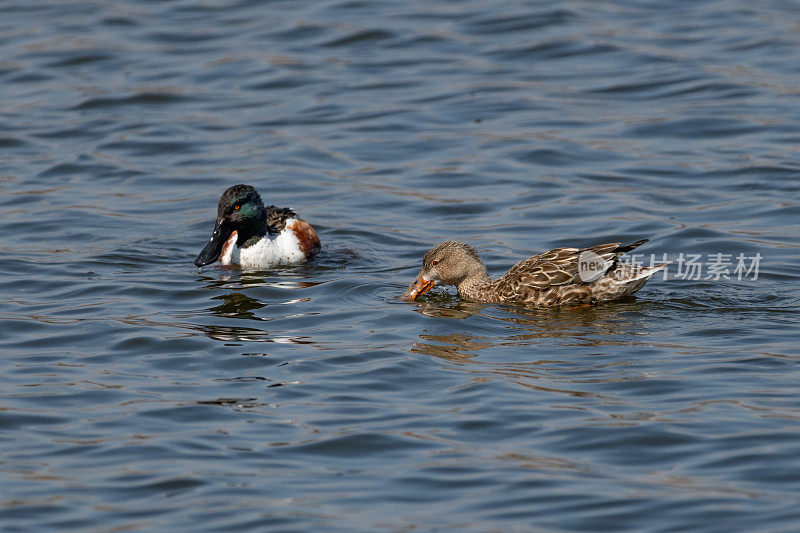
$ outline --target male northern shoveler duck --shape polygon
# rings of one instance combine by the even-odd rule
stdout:
[[[318,253],[321,247],[317,233],[310,225],[298,217],[291,209],[272,206],[265,207],[259,194],[252,186],[241,184],[228,188],[219,200],[217,221],[210,240],[194,261],[198,267],[210,264],[218,260],[224,265],[237,264],[246,269],[256,269],[304,262]]]
[[[545,307],[566,304],[587,304],[619,298],[633,293],[642,287],[653,274],[665,267],[668,263],[647,267],[617,261],[620,256],[647,242],[647,238],[628,245],[617,243],[602,244],[587,248],[558,248],[533,256],[514,265],[501,278],[491,279],[476,250],[463,242],[453,241],[441,242],[424,255],[421,272],[402,296],[411,301],[437,285],[456,285],[459,297],[479,302],[516,304]]]

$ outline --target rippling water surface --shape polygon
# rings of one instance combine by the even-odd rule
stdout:
[[[0,4],[0,524],[5,531],[294,530],[662,530],[796,530],[800,514],[800,365],[798,239],[800,176],[800,17],[795,2],[495,2],[479,1],[87,2],[10,0]],[[421,256],[433,243],[447,238],[466,240],[480,249],[492,275],[544,248],[649,238],[643,258],[699,254],[703,275],[652,279],[635,299],[590,308],[537,310],[463,302],[443,291],[412,305],[395,299],[418,271]],[[318,260],[302,266],[247,273],[216,266],[199,271],[191,263],[211,232],[218,196],[228,185],[253,183],[269,203],[294,207],[318,229],[325,248]],[[712,254],[761,258],[757,276],[708,276]]]

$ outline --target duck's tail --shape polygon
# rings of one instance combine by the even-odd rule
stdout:
[[[637,291],[646,283],[649,278],[669,265],[669,263],[647,266],[628,263],[619,260],[621,256],[637,248],[649,240],[643,239],[630,244],[612,243],[598,245],[581,250],[581,254],[587,254],[586,264],[591,266],[597,264],[601,266],[588,272],[595,277],[582,277],[583,282],[594,283],[596,294],[602,295],[601,299],[612,299],[630,295]],[[579,263],[578,269],[583,268],[583,263]]]
[[[647,267],[638,265],[633,265],[625,263],[618,263],[611,275],[619,292],[619,296],[630,295],[642,288],[649,279],[656,273],[667,267],[671,263],[664,263],[657,265]]]

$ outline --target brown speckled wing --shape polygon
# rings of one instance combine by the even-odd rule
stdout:
[[[574,282],[577,275],[578,265],[578,260],[581,250],[574,248],[558,248],[531,257],[516,264],[498,280],[518,287],[519,292],[534,290],[543,290],[553,286],[567,285]]]
[[[274,234],[280,233],[284,230],[287,219],[296,218],[296,213],[292,210],[288,208],[279,208],[275,206],[267,206],[266,208],[268,229],[269,233]]]
[[[607,271],[615,268],[617,258],[647,241],[643,240],[629,245],[622,246],[618,243],[608,243],[580,249],[576,248],[558,248],[533,256],[518,263],[495,282],[503,289],[511,288],[517,298],[524,299],[528,298],[530,293],[537,291],[543,291],[551,288],[583,283],[578,276],[579,257],[583,252],[588,251],[595,253],[609,263],[609,267]]]

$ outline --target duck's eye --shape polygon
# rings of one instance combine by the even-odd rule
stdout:
[[[238,210],[240,209],[240,205],[238,204],[237,203],[234,207],[234,210]]]
[[[435,266],[439,264],[439,260],[434,260],[432,263],[433,266]]]

